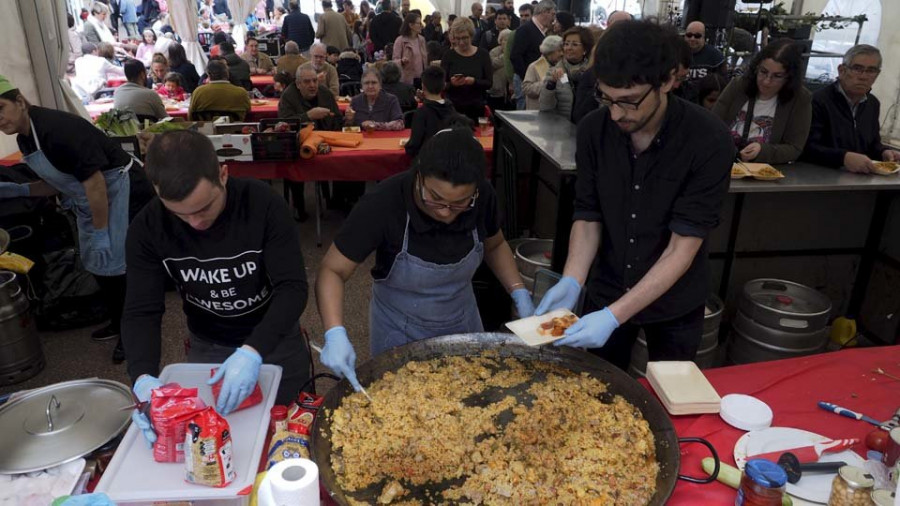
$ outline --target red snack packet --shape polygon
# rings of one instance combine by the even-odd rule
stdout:
[[[318,411],[324,403],[325,397],[304,392],[300,392],[298,399],[295,403],[290,406],[288,419],[289,425],[297,427],[290,429],[290,430],[299,434],[309,436],[313,422]]]
[[[239,406],[233,411],[238,411],[253,406],[262,402],[263,396],[258,381],[251,394],[241,402]],[[221,380],[211,386],[215,404],[218,404],[218,399],[222,386],[223,380]],[[218,368],[212,368],[210,371],[210,377],[214,376]]]
[[[160,388],[151,391],[150,412],[150,419],[157,436],[157,440],[154,444],[153,449],[154,460],[158,462],[184,462],[183,448],[185,427],[190,418],[198,411],[205,408],[205,404],[198,396],[198,388],[183,388],[176,383],[169,383]]]
[[[194,415],[190,420],[183,435],[185,447],[185,465],[186,473],[185,478],[186,482],[220,488],[226,486],[236,478],[230,429],[227,420],[216,412],[213,408],[209,407]]]

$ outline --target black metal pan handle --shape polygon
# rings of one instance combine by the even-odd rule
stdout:
[[[720,469],[720,459],[715,449],[711,443],[705,439],[697,437],[687,437],[678,439],[679,444],[690,443],[699,443],[707,447],[710,451],[714,459],[714,466],[712,474],[705,478],[699,478],[678,474],[678,479],[684,480],[689,482],[701,484],[707,484],[716,480]]]

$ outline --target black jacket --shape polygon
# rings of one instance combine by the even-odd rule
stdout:
[[[874,160],[881,160],[885,147],[881,142],[879,121],[880,101],[870,93],[864,102],[858,104],[855,120],[849,104],[835,82],[814,92],[812,96],[812,121],[806,145],[801,158],[817,164],[833,167],[842,167],[845,154],[849,151],[863,154]]]
[[[539,28],[529,19],[517,29],[513,42],[513,46],[510,52],[510,59],[516,75],[523,79],[525,75],[528,65],[535,61],[541,57],[540,46],[543,41],[544,37]]]
[[[586,116],[591,112],[599,108],[599,105],[595,98],[596,78],[593,69],[587,69],[578,81],[575,89],[571,117],[571,122],[577,125]]]
[[[288,14],[284,19],[282,29],[282,33],[286,41],[293,41],[297,43],[301,52],[307,51],[314,42],[315,32],[309,17],[298,9]]]
[[[231,53],[223,56],[228,66],[229,74],[229,81],[236,86],[238,86],[248,90],[252,90],[252,83],[250,78],[251,74],[249,63],[235,53]]]
[[[411,128],[411,132],[409,140],[405,146],[406,153],[410,156],[415,157],[421,149],[426,140],[434,136],[437,132],[446,127],[447,119],[456,114],[456,112],[451,102],[445,99],[444,103],[428,100],[425,101],[423,106],[416,110]]]
[[[382,84],[382,90],[395,96],[398,100],[402,111],[405,112],[418,109],[418,104],[416,98],[416,91],[414,87],[405,83],[399,82]]]
[[[394,42],[398,36],[402,22],[399,17],[392,12],[383,12],[376,16],[372,21],[369,30],[369,34],[376,51],[384,50],[385,46]]]
[[[199,85],[200,77],[197,73],[196,69],[192,63],[187,61],[178,66],[171,66],[169,71],[177,73],[182,76],[182,85],[186,93],[193,93],[194,89]]]

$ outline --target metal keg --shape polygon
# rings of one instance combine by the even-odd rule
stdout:
[[[520,239],[513,245],[511,244],[518,269],[528,289],[533,290],[536,273],[540,269],[551,269],[551,263],[550,255],[552,251],[553,244],[553,240],[537,239]]]
[[[743,364],[815,354],[824,351],[828,339],[826,327],[832,306],[831,301],[826,296],[811,288],[794,282],[774,279],[757,279],[746,283],[740,296],[737,311],[732,322],[733,329],[728,354],[729,360],[736,364]]]
[[[14,272],[8,271],[0,271],[0,385],[8,385],[18,383],[34,376],[42,370],[45,364],[45,360],[35,322],[29,309],[29,302]]]
[[[703,332],[697,354],[693,361],[702,369],[716,366],[716,360],[718,349],[718,336],[724,305],[716,295],[710,295],[706,303],[703,327]],[[648,360],[648,354],[646,337],[642,330],[632,348],[631,360],[628,373],[636,377],[644,377],[646,373],[646,367]]]

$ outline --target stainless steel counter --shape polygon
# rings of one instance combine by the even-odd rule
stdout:
[[[788,177],[777,181],[757,181],[749,178],[731,181],[730,193],[822,191],[890,190],[900,190],[900,174],[892,176],[864,175],[855,174],[842,170],[823,167],[804,162],[778,166]],[[540,113],[536,111],[503,111],[496,113],[505,123],[553,165],[562,170],[575,171],[576,127],[571,122],[555,113]]]

